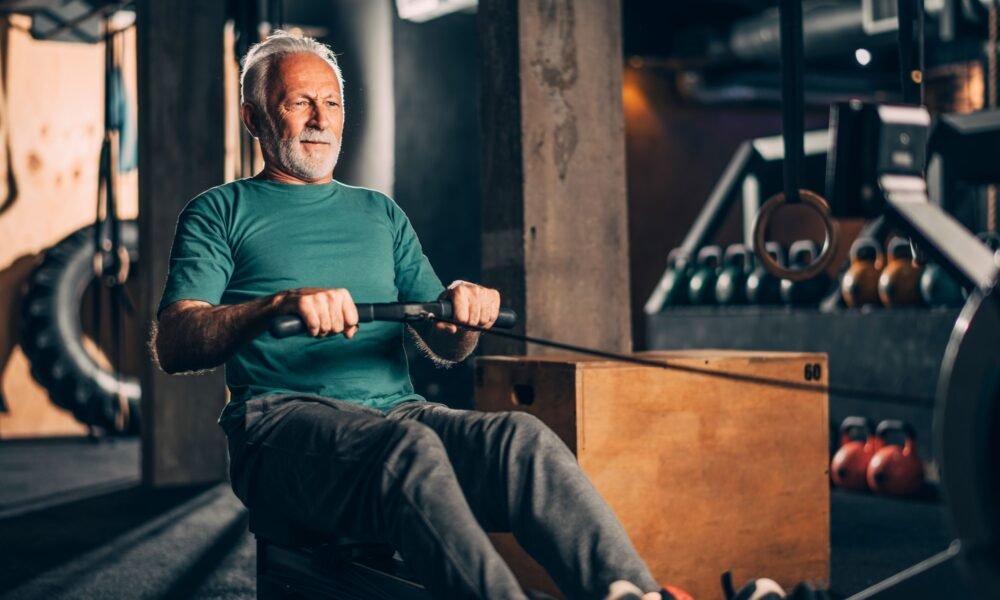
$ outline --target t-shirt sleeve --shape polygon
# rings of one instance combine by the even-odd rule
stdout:
[[[168,275],[157,313],[178,300],[199,300],[215,305],[219,305],[233,270],[233,260],[227,234],[226,222],[220,205],[209,196],[200,196],[189,203],[179,216],[169,262]]]
[[[390,218],[393,222],[394,236],[395,283],[398,291],[398,301],[407,302],[428,302],[436,300],[444,291],[444,287],[424,253],[416,234],[407,216],[392,200],[388,200]]]

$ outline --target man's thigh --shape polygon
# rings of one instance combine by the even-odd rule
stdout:
[[[565,454],[567,460],[575,463],[575,459],[565,446],[546,426],[533,416],[522,412],[487,412],[453,409],[438,403],[407,403],[387,413],[389,420],[413,419],[431,428],[441,439],[460,485],[474,513],[481,524],[487,531],[510,531],[510,508],[521,492],[512,481],[518,477],[511,466],[524,462],[528,454],[535,452],[557,452]]]
[[[254,414],[248,413],[247,422],[251,424],[240,440],[231,440],[232,477],[234,490],[250,509],[274,512],[293,523],[316,530],[362,538],[377,530],[375,511],[366,509],[377,505],[382,468],[388,448],[401,433],[397,424],[388,420],[379,412],[343,402],[304,397],[283,399]]]

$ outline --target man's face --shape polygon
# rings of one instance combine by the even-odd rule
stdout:
[[[344,120],[341,91],[337,77],[330,65],[316,55],[309,53],[295,53],[280,58],[272,67],[268,89],[267,109],[259,136],[262,149],[268,159],[275,162],[282,171],[305,183],[318,183],[330,180],[340,152]]]

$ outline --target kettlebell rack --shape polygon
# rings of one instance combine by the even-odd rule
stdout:
[[[679,247],[674,251],[672,259],[676,264],[693,263],[700,249],[715,236],[737,201],[741,200],[740,210],[744,245],[749,249],[753,238],[753,219],[764,200],[781,190],[783,178],[784,144],[781,134],[747,140],[740,144]],[[819,188],[825,180],[826,159],[830,143],[830,132],[827,128],[806,132],[803,137],[803,159],[801,163],[803,184]],[[646,316],[661,313],[669,304],[673,268],[669,265],[643,307]]]

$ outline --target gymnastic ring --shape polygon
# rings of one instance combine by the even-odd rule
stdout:
[[[833,260],[839,243],[839,233],[837,225],[833,219],[828,205],[824,199],[817,194],[808,190],[800,189],[799,196],[802,204],[811,208],[818,214],[824,226],[825,236],[821,252],[810,265],[801,269],[793,269],[782,266],[766,250],[766,232],[774,213],[782,206],[788,203],[783,192],[774,195],[765,202],[756,213],[753,225],[753,249],[758,261],[774,276],[793,281],[804,281],[812,278],[825,270]]]

